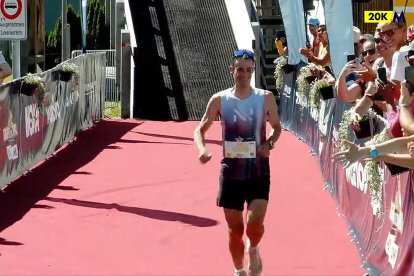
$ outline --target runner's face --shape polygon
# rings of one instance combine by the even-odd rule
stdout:
[[[230,67],[230,71],[233,75],[236,84],[246,84],[250,85],[250,81],[253,73],[254,71],[254,62],[250,59],[241,59],[235,61],[233,66]]]

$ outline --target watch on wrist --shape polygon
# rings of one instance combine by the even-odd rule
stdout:
[[[401,103],[398,105],[398,110],[402,109],[403,108],[409,108],[409,105]]]
[[[370,147],[370,151],[369,153],[370,157],[375,158],[379,156],[379,154],[377,149],[375,145],[373,145]]]

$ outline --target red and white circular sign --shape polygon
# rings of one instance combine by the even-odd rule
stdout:
[[[21,15],[22,9],[22,1],[20,0],[1,0],[0,5],[0,9],[3,16],[7,19],[11,20],[15,19]]]

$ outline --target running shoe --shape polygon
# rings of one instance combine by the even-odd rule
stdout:
[[[250,247],[248,251],[249,255],[249,263],[248,268],[249,276],[260,276],[261,273],[263,268],[261,259],[258,247],[254,248],[252,248]]]

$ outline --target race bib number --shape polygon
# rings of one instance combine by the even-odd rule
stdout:
[[[224,145],[225,157],[228,158],[256,158],[256,142],[254,141],[246,141],[242,142],[234,141],[225,141]]]

